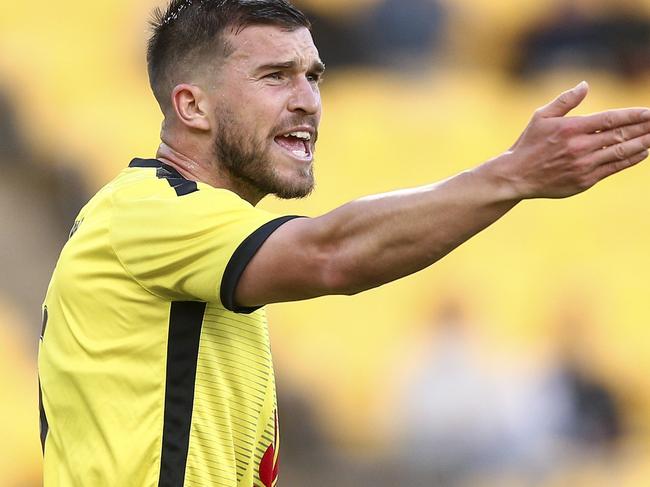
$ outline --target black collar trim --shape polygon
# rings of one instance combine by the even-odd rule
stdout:
[[[128,166],[132,168],[136,167],[141,168],[155,168],[162,167],[164,164],[160,161],[156,159],[146,159],[134,158]]]
[[[144,159],[134,158],[129,165],[129,167],[134,168],[157,168],[156,176],[160,179],[165,179],[176,192],[178,196],[183,196],[198,191],[197,182],[188,180],[181,175],[176,169],[156,159]]]

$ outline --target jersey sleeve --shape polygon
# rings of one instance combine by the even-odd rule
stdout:
[[[111,225],[111,242],[114,251],[127,272],[147,290],[161,298],[177,301],[201,301],[221,304],[229,310],[248,314],[258,308],[239,308],[234,302],[234,293],[240,277],[248,263],[270,235],[284,223],[296,217],[292,216],[281,217],[256,208],[229,191],[211,188],[172,198],[152,197],[115,203]]]

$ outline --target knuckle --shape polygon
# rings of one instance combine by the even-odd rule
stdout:
[[[576,169],[580,177],[588,177],[593,170],[594,166],[594,162],[591,160],[585,158],[578,161],[576,161]]]
[[[619,161],[615,161],[613,165],[615,172],[617,172],[632,166],[639,162],[639,158],[636,156],[631,156]]]
[[[550,132],[548,139],[550,143],[559,145],[564,148],[566,152],[570,152],[569,147],[571,143],[571,140],[574,134],[574,128],[569,124],[562,124],[559,126],[555,126]]]
[[[612,166],[612,173],[616,173],[621,171],[633,165],[633,162],[629,159],[625,159],[627,160],[620,161],[616,161]]]
[[[567,146],[567,154],[573,157],[578,157],[584,154],[586,150],[586,145],[581,139],[577,138],[573,138],[568,141]]]
[[[583,192],[584,191],[592,187],[595,183],[591,179],[586,179],[581,183],[580,188]]]
[[[558,132],[563,138],[569,138],[576,134],[577,130],[576,129],[576,125],[572,121],[566,120],[559,129]]]
[[[583,191],[589,189],[594,184],[593,177],[590,175],[582,175],[576,179],[576,186],[579,190]]]
[[[614,147],[614,152],[615,156],[619,161],[623,161],[627,159],[628,157],[627,153],[624,146],[621,144],[619,144]]]
[[[627,139],[625,131],[622,127],[620,127],[613,130],[613,139],[616,143],[620,143],[626,141]]]
[[[627,165],[630,166],[634,165],[642,161],[648,157],[648,150],[646,149],[634,155],[629,157],[626,161]]]
[[[645,148],[650,148],[650,133],[649,135],[645,135],[641,140],[642,144],[644,147]]]
[[[606,129],[611,129],[615,127],[615,122],[613,114],[610,112],[608,112],[604,114],[603,120],[603,124]]]
[[[586,170],[586,163],[583,161],[575,160],[568,165],[566,170],[568,175],[575,184],[579,184],[582,179],[588,174],[588,170]]]

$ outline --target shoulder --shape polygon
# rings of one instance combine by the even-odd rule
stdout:
[[[203,183],[187,180],[172,168],[156,160],[146,160],[136,159],[120,176],[111,190],[112,205],[111,232],[114,244],[119,246],[125,238],[129,241],[134,238],[150,243],[159,239],[170,243],[179,239],[208,240],[214,243],[221,239],[238,240],[278,216],[256,208],[229,190],[213,187]]]
[[[254,207],[234,193],[226,189],[216,188],[200,182],[188,180],[174,169],[155,159],[134,159],[126,170],[117,179],[113,185],[111,194],[115,209],[119,213],[125,212],[130,213],[150,212],[153,219],[157,219],[163,216],[167,218],[188,213],[197,218],[204,216],[214,217],[220,213],[235,211],[254,211]]]

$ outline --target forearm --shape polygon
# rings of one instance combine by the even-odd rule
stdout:
[[[427,267],[497,220],[523,199],[568,197],[588,189],[604,178],[634,165],[647,158],[650,145],[650,110],[643,108],[620,109],[581,117],[565,117],[587,94],[587,85],[582,84],[564,93],[551,103],[537,110],[525,130],[510,150],[478,167],[434,185],[365,198],[345,205],[318,218],[292,220],[272,234],[246,268],[237,286],[236,301],[245,306],[306,299],[329,294],[353,294],[400,278]]]
[[[331,280],[335,293],[352,294],[384,284],[421,270],[439,260],[455,248],[497,220],[515,206],[518,201],[508,181],[500,178],[498,168],[511,155],[505,154],[478,167],[433,185],[368,197],[347,204],[317,219],[316,223],[321,227],[325,245],[329,247]]]

